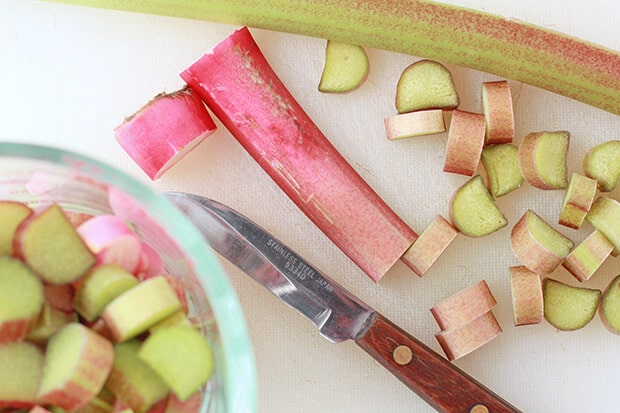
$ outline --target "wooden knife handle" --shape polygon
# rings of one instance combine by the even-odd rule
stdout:
[[[377,317],[364,336],[356,340],[357,344],[439,412],[460,413],[500,413],[509,412],[516,413],[520,411],[471,377],[434,351],[380,314]]]

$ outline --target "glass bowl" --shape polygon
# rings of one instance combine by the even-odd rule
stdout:
[[[74,153],[50,147],[0,142],[0,199],[26,202],[32,209],[56,202],[66,210],[93,215],[114,213],[130,221],[140,237],[160,254],[167,272],[180,278],[186,288],[191,319],[195,321],[213,348],[215,360],[213,375],[203,389],[204,396],[199,413],[251,413],[256,411],[256,377],[254,359],[244,318],[236,294],[217,260],[201,236],[189,220],[166,200],[138,181],[113,168],[93,159]]]

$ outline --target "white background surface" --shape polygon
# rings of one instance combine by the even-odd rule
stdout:
[[[437,327],[428,309],[444,298],[485,278],[499,303],[494,311],[505,332],[480,350],[454,363],[526,412],[610,412],[619,410],[620,337],[605,331],[597,317],[581,331],[560,333],[548,324],[514,328],[507,267],[520,264],[509,248],[509,229],[527,208],[532,208],[551,223],[556,222],[563,191],[539,191],[527,185],[498,201],[509,219],[509,226],[485,239],[469,239],[459,236],[439,262],[421,280],[399,263],[375,286],[302,215],[223,127],[157,182],[152,184],[113,140],[113,128],[158,93],[182,87],[178,73],[236,28],[211,23],[27,1],[3,0],[0,4],[0,139],[53,145],[82,152],[124,170],[158,190],[179,190],[203,194],[228,204],[254,219],[378,310],[436,350],[441,351],[434,337]],[[395,113],[393,102],[398,75],[417,58],[370,49],[371,76],[362,88],[348,95],[321,95],[317,90],[324,54],[324,40],[252,30],[265,55],[304,108],[360,174],[419,233],[438,214],[447,214],[449,197],[467,177],[442,173],[445,135],[394,142],[386,141],[382,119]],[[259,387],[259,412],[427,412],[433,410],[351,343],[332,345],[319,336],[310,324],[228,264],[224,264],[237,290],[246,316],[256,355]],[[511,82],[517,123],[517,144],[528,131],[570,130],[569,171],[580,171],[580,159],[589,147],[609,139],[620,139],[620,117],[517,82]],[[519,1],[463,0],[449,2],[524,20],[620,50],[620,3],[604,1]],[[464,110],[480,111],[479,83],[496,77],[451,66]],[[610,259],[589,286],[603,288],[619,270],[619,259]],[[582,230],[559,229],[578,242],[592,229],[588,225]],[[577,283],[561,268],[552,275],[573,285]]]

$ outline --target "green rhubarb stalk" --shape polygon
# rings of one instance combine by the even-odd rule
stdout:
[[[620,114],[620,53],[567,35],[523,22],[461,7],[420,0],[369,0],[354,8],[349,0],[210,0],[192,1],[170,0],[49,0],[57,2],[213,21],[305,35],[414,55],[487,72],[540,87],[616,114]]]

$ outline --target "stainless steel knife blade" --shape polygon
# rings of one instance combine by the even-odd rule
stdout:
[[[207,242],[214,250],[310,320],[319,330],[322,335],[333,342],[352,340],[412,390],[440,412],[487,413],[520,412],[516,408],[379,313],[317,269],[254,222],[232,209],[216,201],[197,195],[178,192],[167,192],[163,195],[181,210],[197,227]]]

